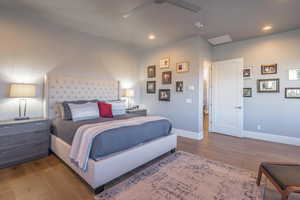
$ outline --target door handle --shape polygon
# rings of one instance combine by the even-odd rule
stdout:
[[[242,109],[242,106],[235,106],[236,109]]]

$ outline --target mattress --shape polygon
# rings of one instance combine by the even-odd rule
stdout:
[[[172,124],[167,120],[159,120],[145,123],[140,125],[120,127],[120,128],[109,130],[102,133],[95,137],[92,147],[90,155],[90,159],[98,160],[105,156],[125,150],[146,142],[157,139],[161,137],[167,136],[171,134]],[[51,128],[51,133],[55,135],[70,145],[71,145],[75,134],[78,128],[83,125],[88,124],[99,123],[107,121],[116,120],[127,119],[138,116],[135,114],[126,114],[110,118],[102,118],[94,120],[90,120],[75,122],[69,120],[65,120],[59,119],[53,120]]]

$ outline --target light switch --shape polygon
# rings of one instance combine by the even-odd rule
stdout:
[[[186,103],[187,103],[191,104],[192,103],[192,99],[188,98],[187,100],[186,98]]]
[[[196,90],[194,89],[196,88],[192,85],[188,86],[188,89],[192,91]]]

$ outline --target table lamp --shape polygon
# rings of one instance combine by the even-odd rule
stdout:
[[[128,108],[131,108],[132,104],[132,99],[134,96],[134,90],[130,88],[126,88],[128,89],[125,89],[125,95],[124,96],[128,98]]]
[[[28,98],[32,98],[36,96],[36,85],[32,84],[15,84],[15,83],[10,85],[10,89],[9,96],[11,98],[18,98],[19,100],[19,117],[15,118],[15,120],[26,120],[30,119],[30,118],[26,116],[27,108],[27,102]],[[23,117],[22,115],[22,101],[24,101],[24,106]]]

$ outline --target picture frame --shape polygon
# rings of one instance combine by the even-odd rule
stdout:
[[[183,86],[183,81],[176,81],[176,92],[183,92],[184,87]]]
[[[295,81],[300,80],[300,69],[289,69],[289,80],[291,81]]]
[[[162,72],[162,84],[171,84],[172,82],[172,71],[164,71],[166,72]]]
[[[176,64],[176,72],[178,73],[189,72],[190,63],[186,61],[182,62],[180,62]]]
[[[296,99],[300,99],[300,88],[285,88],[285,98]]]
[[[261,74],[264,75],[277,74],[277,64],[272,64],[268,65],[261,65]]]
[[[155,94],[156,92],[156,81],[147,81],[146,90],[148,94]]]
[[[171,93],[170,89],[160,89],[159,92],[159,101],[170,101],[170,97]]]
[[[243,97],[252,97],[252,88],[243,88]]]
[[[243,78],[246,79],[250,79],[252,75],[252,69],[250,68],[244,68],[243,71]]]
[[[150,78],[155,78],[156,76],[156,66],[154,65],[150,65],[152,66],[148,66],[147,69],[147,77]]]
[[[280,91],[280,80],[278,79],[261,79],[257,80],[257,92],[260,93],[279,93]]]
[[[163,57],[165,58],[161,58],[160,61],[160,65],[159,65],[161,69],[169,68],[170,66],[170,57]]]

